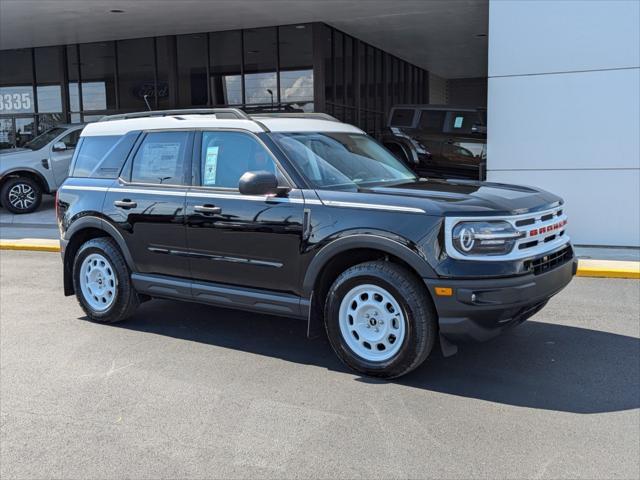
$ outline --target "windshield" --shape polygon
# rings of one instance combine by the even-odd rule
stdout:
[[[53,128],[46,131],[25,144],[24,147],[33,150],[38,150],[42,148],[52,141],[53,139],[62,134],[66,130],[63,128]]]
[[[297,133],[271,133],[272,137],[289,158],[316,188],[352,188],[365,184],[399,183],[415,180],[416,176],[389,152],[365,134],[345,133],[295,132]]]

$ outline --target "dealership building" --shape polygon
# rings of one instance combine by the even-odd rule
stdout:
[[[92,122],[108,114],[146,110],[235,106],[251,111],[265,110],[325,112],[377,136],[383,131],[390,107],[400,104],[445,104],[488,108],[487,180],[532,185],[560,194],[566,199],[570,234],[577,244],[640,247],[640,4],[637,0],[585,1],[470,0],[466,1],[343,1],[239,0],[235,1],[155,0],[78,1],[70,0],[1,0],[0,5],[0,148],[14,148],[59,122]]]

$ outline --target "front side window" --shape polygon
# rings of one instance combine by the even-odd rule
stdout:
[[[68,150],[69,149],[75,149],[80,137],[81,129],[80,129],[73,131],[66,135],[61,139],[59,141],[63,143],[64,143]]]
[[[273,158],[263,145],[250,135],[241,132],[221,131],[215,132],[211,131],[202,133],[200,176],[202,186],[222,188],[230,188],[237,189],[240,177],[248,171],[266,171],[277,174],[277,169]]]
[[[38,150],[44,147],[48,144],[54,139],[60,135],[65,131],[64,128],[53,128],[46,131],[32,140],[26,143],[24,147],[33,150]]]
[[[172,132],[155,132],[147,134],[134,157],[131,177],[131,181],[135,183],[179,185],[184,184],[184,165],[189,133],[182,131]]]
[[[293,133],[271,133],[272,137],[284,151],[287,156],[316,188],[352,189],[359,186],[390,183],[399,183],[414,180],[416,176],[390,153],[367,135],[354,133],[332,132],[297,132]]]
[[[482,125],[483,124],[481,116],[476,112],[448,112],[445,124],[445,133],[453,133],[468,134],[473,133],[473,127]]]

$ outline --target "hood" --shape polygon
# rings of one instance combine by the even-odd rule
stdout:
[[[6,149],[0,150],[0,157],[4,158],[16,155],[25,153],[26,152],[32,152],[32,150],[25,148],[13,148],[11,149]]]
[[[562,203],[562,198],[543,190],[532,187],[495,183],[463,180],[427,179],[422,179],[414,182],[400,184],[360,188],[361,192],[377,196],[396,197],[404,204],[408,200],[427,207],[429,211],[436,211],[440,214],[445,215],[465,214],[478,215],[488,214],[513,215],[552,208]],[[383,199],[384,203],[391,202],[391,198]]]

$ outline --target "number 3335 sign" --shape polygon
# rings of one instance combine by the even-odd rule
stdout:
[[[33,99],[31,89],[29,87],[20,89],[10,88],[0,88],[0,113],[10,113],[33,112]]]

